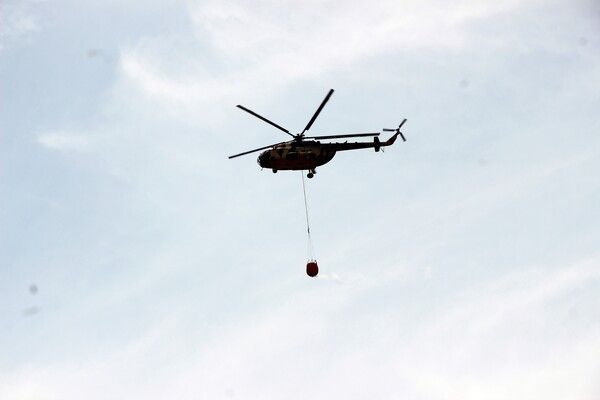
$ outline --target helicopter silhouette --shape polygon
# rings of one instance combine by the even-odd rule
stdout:
[[[366,148],[373,148],[377,153],[384,147],[393,145],[399,135],[403,141],[407,141],[400,130],[407,119],[404,119],[396,129],[384,128],[382,131],[397,132],[385,142],[379,141],[380,132],[343,134],[337,135],[305,136],[335,90],[330,89],[328,93],[302,132],[297,134],[292,134],[288,130],[251,110],[241,105],[236,106],[241,109],[291,136],[292,140],[277,143],[233,155],[228,157],[230,159],[259,151],[264,150],[258,157],[257,162],[263,168],[269,168],[275,173],[280,170],[308,170],[307,178],[312,178],[316,172],[316,167],[323,165],[331,161],[338,151],[354,150]],[[373,137],[373,142],[335,142],[323,143],[314,139],[326,140],[353,137]]]

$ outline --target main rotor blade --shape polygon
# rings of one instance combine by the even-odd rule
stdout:
[[[294,137],[288,130],[271,121],[264,117],[241,105],[237,105],[237,107],[264,121],[265,122],[281,130],[291,136]]]
[[[357,133],[355,134],[349,134],[335,135],[313,136],[309,137],[305,137],[303,138],[310,139],[331,139],[338,138],[359,137],[379,136],[381,134],[379,133]]]
[[[285,142],[280,142],[278,143],[266,146],[248,151],[230,156],[228,158],[230,159],[238,157],[244,155],[252,153],[258,151],[276,146],[280,144],[287,143]]]
[[[330,90],[314,114],[302,133],[302,134],[310,129],[310,128],[331,96],[335,90],[331,89]]]

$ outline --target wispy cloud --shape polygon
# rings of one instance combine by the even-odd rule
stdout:
[[[21,150],[27,188],[2,192],[15,205],[34,198],[22,208],[13,205],[2,215],[17,215],[8,227],[30,247],[8,246],[1,253],[15,265],[38,264],[45,292],[57,298],[32,319],[17,315],[24,323],[5,335],[7,343],[39,343],[39,354],[16,347],[0,380],[0,399],[209,398],[412,398],[417,399],[596,398],[600,352],[597,304],[599,259],[565,244],[562,260],[554,260],[554,236],[545,243],[533,236],[553,229],[556,238],[592,242],[598,229],[580,233],[581,226],[595,215],[593,142],[586,136],[585,147],[547,146],[565,133],[524,113],[507,117],[507,110],[534,103],[543,117],[566,104],[581,105],[581,119],[569,117],[570,141],[593,117],[588,75],[575,73],[579,48],[565,54],[574,26],[557,24],[541,2],[404,2],[386,1],[378,3],[320,1],[243,3],[187,2],[189,30],[184,33],[143,34],[106,51],[120,56],[107,87],[96,88],[102,95],[82,107],[85,115],[39,131],[33,139],[42,148],[68,155],[85,154],[86,168],[77,169],[75,185],[66,165],[51,165],[52,160],[31,160],[30,149]],[[324,89],[342,83],[352,93],[341,115],[346,119],[371,106],[362,93],[382,95],[365,115],[375,121],[411,108],[414,133],[402,150],[380,154],[376,167],[364,152],[341,157],[311,184],[322,275],[316,279],[303,279],[301,241],[304,223],[297,174],[260,175],[255,163],[227,163],[227,146],[253,140],[253,125],[236,126],[234,105],[251,97],[258,110],[276,108],[287,91],[300,96],[316,81]],[[80,55],[103,44],[85,42],[68,49]],[[564,80],[577,83],[564,92],[547,85]],[[498,121],[513,120],[518,132],[498,129]],[[526,234],[531,241],[517,249],[511,239]],[[511,59],[526,53],[527,71]],[[459,152],[490,163],[465,163]],[[98,37],[105,37],[107,24],[98,24]],[[288,116],[306,121],[292,106]],[[566,214],[565,220],[553,221],[557,209]],[[463,266],[485,260],[477,271]],[[556,79],[535,79],[541,70]],[[517,89],[504,91],[499,79]],[[468,70],[470,84],[459,86]],[[71,96],[90,94],[88,86]],[[81,73],[87,83],[94,70]],[[79,59],[68,68],[81,68]]]
[[[174,64],[172,58],[159,57],[161,53],[174,51],[164,43],[144,41],[136,47],[125,49],[120,60],[120,67],[124,78],[130,81],[144,93],[170,109],[197,116],[202,104],[219,104],[225,99],[229,104],[256,92],[266,96],[298,81],[328,75],[335,75],[336,71],[359,70],[358,66],[377,57],[416,51],[444,51],[460,53],[471,49],[474,45],[483,47],[483,37],[471,34],[472,21],[488,20],[503,13],[509,13],[519,5],[517,1],[506,0],[483,6],[464,2],[449,7],[442,3],[405,2],[401,3],[392,1],[381,3],[376,7],[366,7],[360,2],[345,3],[342,8],[334,1],[311,3],[264,2],[263,6],[255,7],[243,2],[208,2],[190,3],[191,17],[198,41],[204,44],[206,50],[199,54],[194,48],[179,47],[176,53],[185,53],[186,62],[180,67]],[[205,62],[208,53],[216,68]]]
[[[9,0],[0,3],[0,13],[2,20],[0,27],[0,49],[8,45],[26,35],[40,29],[39,19],[32,10],[36,1],[15,1]]]
[[[49,149],[64,152],[81,152],[87,150],[90,145],[90,139],[84,135],[65,132],[50,132],[39,134],[36,138],[37,143]]]
[[[32,365],[12,372],[0,388],[2,398],[16,399],[42,395],[51,398],[73,399],[85,394],[90,399],[105,398],[107,394],[94,389],[119,381],[119,397],[135,397],[141,393],[148,399],[159,399],[169,394],[174,397],[220,397],[233,392],[245,398],[285,397],[292,398],[358,398],[371,397],[396,398],[401,393],[416,399],[544,398],[560,399],[567,395],[579,399],[593,398],[599,389],[592,384],[599,368],[600,344],[596,313],[584,299],[595,292],[600,281],[600,260],[596,257],[563,267],[548,275],[538,268],[528,268],[501,277],[473,290],[469,290],[420,315],[404,315],[403,310],[386,307],[360,311],[354,310],[357,298],[376,294],[372,288],[357,290],[337,285],[293,293],[281,304],[246,316],[222,327],[216,336],[209,338],[200,330],[185,332],[186,316],[178,312],[129,344],[96,354],[81,363],[58,363],[49,368]],[[158,362],[162,367],[154,371],[151,366]],[[421,285],[418,280],[401,285]]]

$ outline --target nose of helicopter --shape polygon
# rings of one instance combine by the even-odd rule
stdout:
[[[257,160],[258,164],[262,167],[266,167],[266,168],[270,167],[270,161],[269,163],[270,158],[269,151],[264,151],[258,156]]]

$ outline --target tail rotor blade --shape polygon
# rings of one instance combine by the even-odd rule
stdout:
[[[331,89],[330,90],[314,114],[302,133],[303,136],[304,132],[308,131],[326,104],[333,93],[334,91],[335,90]]]
[[[405,143],[406,141],[406,139],[403,134],[400,130],[407,120],[406,117],[399,125],[397,129],[384,128],[383,131],[390,132],[396,132],[396,134],[400,136]]]

